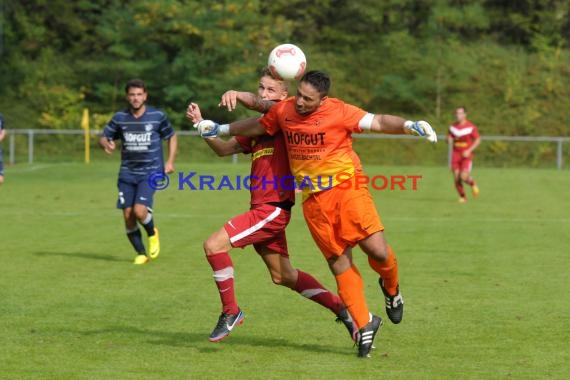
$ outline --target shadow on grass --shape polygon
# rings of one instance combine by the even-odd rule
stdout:
[[[100,254],[84,252],[55,252],[39,251],[32,254],[43,257],[48,256],[72,257],[84,259],[95,260],[107,261],[114,262],[128,262],[132,260],[125,258],[120,258],[106,254]]]
[[[313,353],[318,353],[335,354],[345,356],[351,353],[351,343],[347,342],[347,348],[332,347],[324,345],[296,342],[280,338],[240,335],[240,333],[234,334],[227,338],[221,343],[216,344],[208,341],[207,337],[209,333],[205,331],[201,333],[193,332],[167,332],[156,330],[148,330],[130,326],[118,326],[99,330],[77,331],[84,336],[103,335],[125,334],[144,337],[149,344],[193,348],[202,353],[213,353],[217,352],[221,349],[234,346],[245,346],[272,349],[279,347],[288,349]]]

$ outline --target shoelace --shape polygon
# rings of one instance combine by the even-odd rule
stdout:
[[[397,295],[393,296],[387,296],[385,297],[386,305],[389,308],[396,308],[400,306],[403,302],[402,298],[399,293]]]
[[[231,316],[230,314],[225,313],[221,313],[221,314],[217,323],[216,328],[217,329],[224,327],[227,323]]]

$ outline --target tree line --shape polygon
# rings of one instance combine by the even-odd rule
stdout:
[[[9,128],[79,128],[82,108],[89,107],[93,124],[100,128],[115,111],[125,106],[123,86],[128,79],[139,76],[149,84],[150,103],[166,110],[178,128],[190,128],[183,115],[188,100],[200,101],[206,115],[221,121],[229,121],[246,115],[242,109],[230,115],[217,107],[220,95],[227,89],[256,90],[258,70],[265,64],[269,51],[279,43],[290,42],[299,45],[307,55],[309,69],[327,70],[333,78],[333,95],[372,111],[398,114],[430,120],[441,131],[451,122],[453,108],[465,105],[484,134],[541,135],[567,135],[570,121],[570,57],[568,43],[570,36],[570,4],[563,0],[358,0],[316,0],[309,2],[298,0],[237,0],[215,1],[179,0],[50,0],[7,0],[1,5],[0,46],[0,107]]]

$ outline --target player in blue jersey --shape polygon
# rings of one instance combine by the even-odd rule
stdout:
[[[0,185],[2,185],[4,181],[4,174],[3,157],[3,153],[1,145],[0,146]],[[4,123],[4,119],[2,114],[0,114],[0,143],[4,140],[6,133],[5,134]]]
[[[117,112],[106,126],[100,139],[100,144],[106,153],[110,154],[116,149],[115,140],[121,140],[121,163],[119,172],[118,185],[119,194],[117,208],[122,209],[128,238],[137,253],[134,264],[141,265],[158,256],[160,252],[159,235],[158,230],[154,225],[152,210],[154,189],[150,185],[148,181],[149,175],[155,172],[163,172],[170,173],[174,172],[174,164],[177,147],[177,137],[173,128],[164,112],[146,105],[147,93],[144,82],[138,79],[132,79],[126,85],[125,90],[129,108],[123,111]],[[148,235],[148,255],[137,223],[142,225]],[[168,140],[168,157],[165,164],[163,160],[162,140]]]

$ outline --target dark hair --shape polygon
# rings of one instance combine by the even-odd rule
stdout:
[[[126,84],[125,89],[125,93],[128,93],[131,87],[132,88],[138,88],[143,89],[146,93],[146,88],[145,84],[142,80],[138,79],[130,79]]]
[[[461,109],[465,112],[463,113],[467,113],[468,112],[466,107],[464,106],[460,106],[455,109],[457,110]]]
[[[300,82],[304,82],[309,84],[315,88],[319,93],[322,97],[327,96],[330,90],[331,84],[331,80],[328,74],[324,73],[324,72],[312,70],[307,72],[301,77]]]

